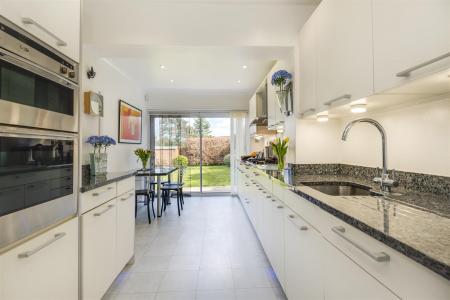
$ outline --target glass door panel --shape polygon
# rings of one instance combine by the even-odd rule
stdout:
[[[202,134],[202,192],[231,192],[230,181],[230,118],[224,118],[214,117],[212,118],[200,118],[196,119],[195,127],[197,127],[201,130]]]
[[[230,123],[229,118],[206,118],[195,116],[151,116],[151,135],[150,140],[151,148],[156,152],[152,162],[152,166],[173,166],[175,158],[181,155],[187,158],[187,166],[183,172],[184,191],[188,193],[205,192],[230,192]],[[178,181],[178,174],[174,172],[170,179],[173,181]]]

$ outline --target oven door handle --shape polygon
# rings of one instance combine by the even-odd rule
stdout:
[[[19,67],[27,70],[42,76],[59,84],[63,84],[69,88],[74,89],[78,88],[78,86],[75,82],[71,81],[64,77],[56,73],[50,71],[38,65],[7,50],[0,48],[0,59],[7,62]]]

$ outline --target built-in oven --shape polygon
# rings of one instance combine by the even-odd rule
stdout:
[[[78,64],[7,20],[0,16],[0,123],[4,124],[46,129],[73,132],[78,132],[78,100],[79,96],[78,79]]]
[[[0,126],[0,249],[13,244],[32,234],[76,215],[77,211],[77,159],[78,155],[77,134],[6,126]]]

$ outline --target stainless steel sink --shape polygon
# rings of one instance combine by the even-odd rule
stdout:
[[[357,185],[352,183],[334,182],[323,182],[319,183],[315,182],[312,183],[304,182],[303,185],[308,186],[316,190],[331,196],[378,196],[382,195],[373,191],[368,187],[361,185]]]

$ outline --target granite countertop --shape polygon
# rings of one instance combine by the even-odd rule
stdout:
[[[100,175],[87,177],[88,176],[83,176],[80,191],[83,193],[105,185],[125,179],[136,175],[136,170],[128,170],[130,171],[118,172],[110,172],[104,175]]]
[[[372,187],[375,192],[379,191],[379,186],[371,181],[352,176],[334,175],[307,175],[277,174],[273,172],[265,172],[270,176],[284,182],[295,192],[310,202],[387,245],[446,278],[450,279],[450,201],[449,196],[407,191],[400,188],[394,189],[392,193],[387,196],[333,196],[322,193],[302,183],[321,183],[326,182],[341,183],[353,183]]]

